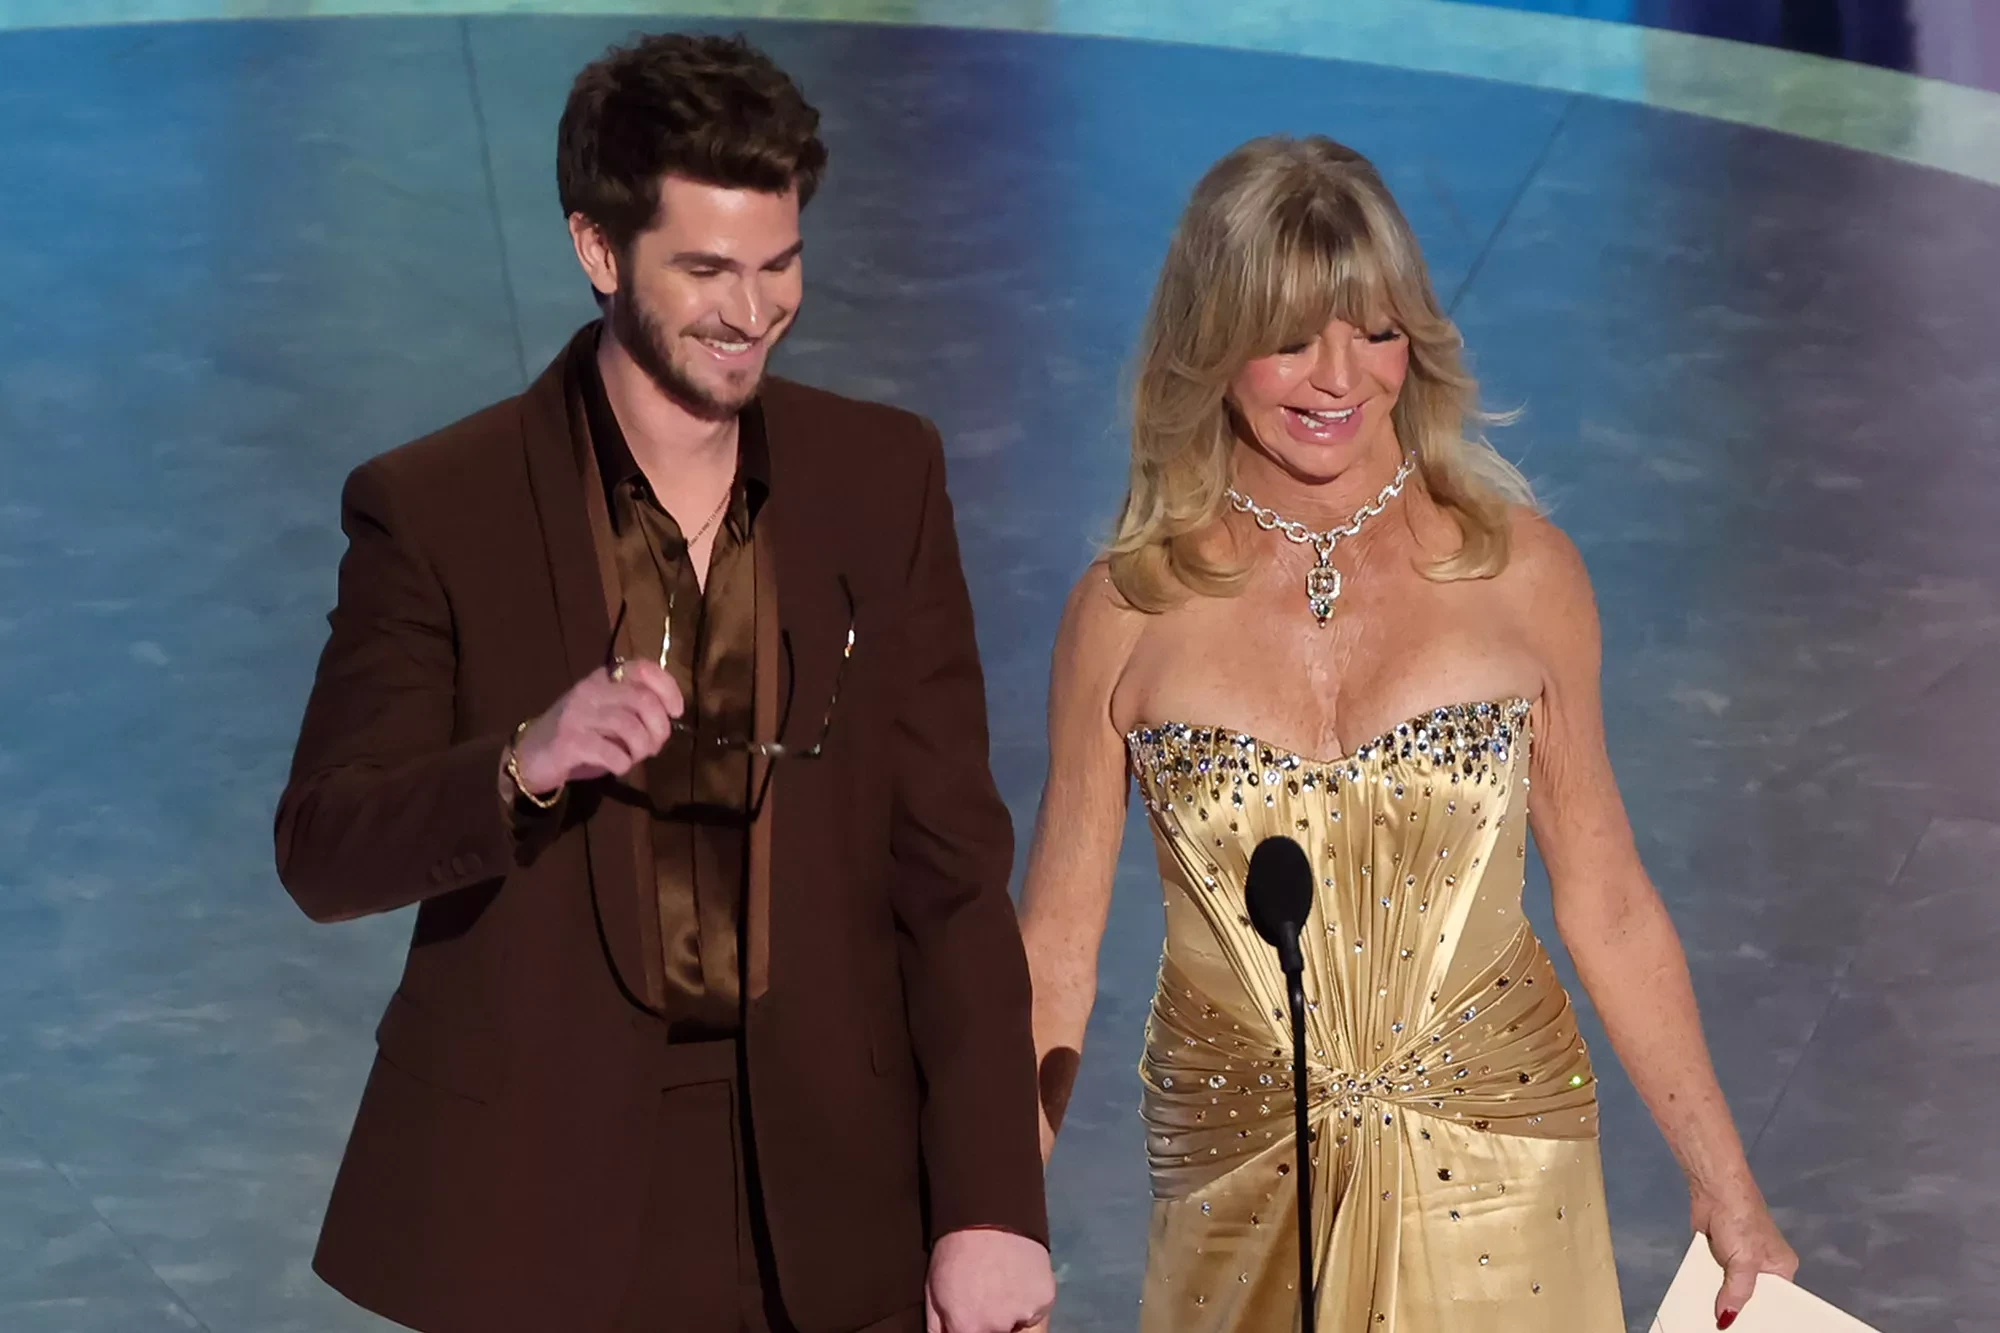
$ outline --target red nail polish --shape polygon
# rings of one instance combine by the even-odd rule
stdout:
[[[1736,1320],[1738,1311],[1726,1310],[1719,1317],[1717,1323],[1718,1330],[1728,1330]]]

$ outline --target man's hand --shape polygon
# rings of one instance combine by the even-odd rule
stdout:
[[[948,1233],[936,1243],[931,1259],[927,1289],[927,1333],[1017,1333],[1043,1322],[1055,1300],[1055,1283],[1048,1250],[1041,1243],[1006,1231],[972,1229]]]
[[[686,705],[674,679],[654,662],[633,658],[612,669],[595,671],[580,681],[522,733],[514,752],[522,789],[536,796],[548,796],[571,782],[609,775],[620,776],[663,749]]]

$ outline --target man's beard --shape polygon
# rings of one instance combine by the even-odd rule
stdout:
[[[728,400],[718,398],[673,361],[668,349],[671,341],[657,317],[643,306],[635,293],[628,289],[616,293],[608,302],[607,327],[623,348],[661,391],[698,419],[720,422],[737,416],[759,394],[768,364],[768,354],[755,379],[741,395]]]

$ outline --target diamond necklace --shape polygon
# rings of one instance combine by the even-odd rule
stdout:
[[[1348,523],[1319,533],[1299,522],[1286,519],[1232,487],[1226,493],[1236,510],[1251,515],[1260,529],[1277,532],[1295,544],[1313,546],[1317,564],[1307,572],[1306,587],[1308,605],[1322,628],[1329,623],[1342,588],[1342,574],[1330,564],[1333,549],[1341,539],[1355,536],[1369,520],[1382,513],[1389,501],[1399,496],[1414,467],[1414,459],[1406,456],[1393,479],[1379,493],[1374,501],[1359,508]]]

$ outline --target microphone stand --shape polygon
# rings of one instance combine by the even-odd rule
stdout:
[[[1282,966],[1288,983],[1293,1048],[1293,1080],[1299,1232],[1299,1289],[1301,1296],[1301,1333],[1315,1333],[1316,1311],[1313,1275],[1314,1245],[1311,1179],[1311,1139],[1308,1121],[1308,1084],[1305,1023],[1306,1007],[1303,990],[1303,959],[1295,966],[1288,957]]]
[[[1312,1136],[1308,1121],[1309,1078],[1306,1056],[1306,1004],[1303,985],[1304,963],[1301,936],[1313,910],[1314,876],[1303,846],[1285,835],[1262,838],[1252,853],[1243,888],[1250,921],[1260,937],[1276,951],[1288,991],[1293,1051],[1292,1078],[1298,1198],[1300,1327],[1303,1333],[1315,1333],[1316,1324],[1311,1166]]]

